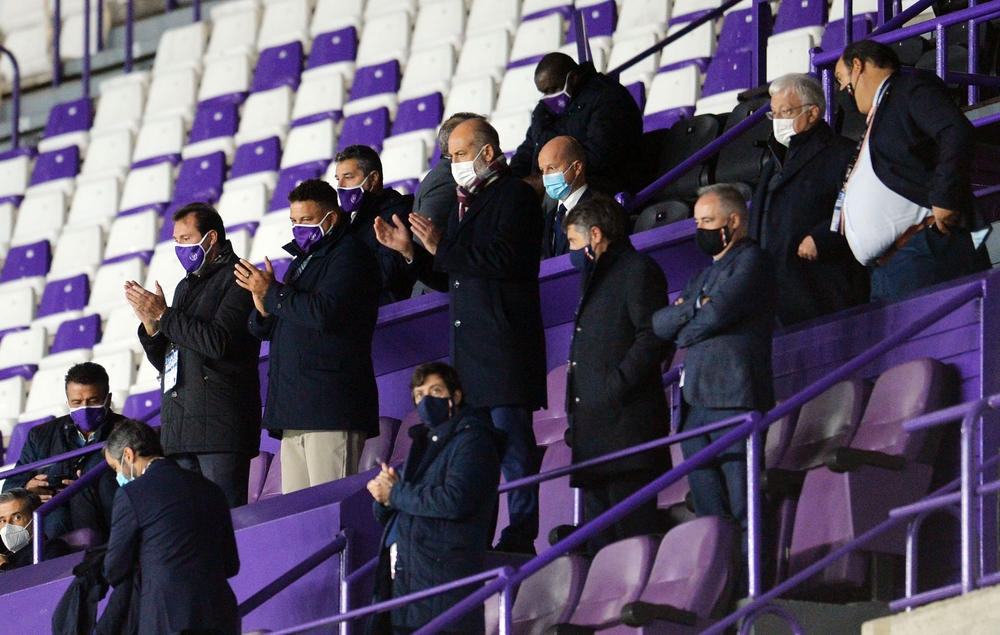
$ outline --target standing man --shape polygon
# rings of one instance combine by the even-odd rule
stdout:
[[[371,354],[372,339],[378,314],[380,279],[377,259],[358,237],[349,233],[350,216],[338,207],[337,194],[325,180],[305,180],[288,195],[294,240],[283,247],[294,256],[282,282],[276,282],[270,262],[265,258],[266,270],[260,270],[244,259],[234,268],[238,284],[252,293],[255,308],[250,317],[250,330],[258,339],[271,341],[268,386],[263,425],[273,435],[281,438],[282,493],[288,493],[355,474],[366,438],[378,435],[378,395]]]
[[[72,366],[65,376],[65,391],[70,414],[31,428],[15,467],[20,467],[105,441],[112,429],[125,418],[111,411],[112,395],[109,388],[109,377],[103,367],[90,361]],[[110,475],[106,475],[69,500],[67,504],[51,512],[45,517],[44,528],[46,537],[51,539],[77,529],[89,528],[97,530],[105,541],[110,531],[113,502],[116,490],[115,484]],[[59,462],[32,472],[15,475],[4,480],[3,492],[25,487],[44,503],[74,480],[103,461],[99,451],[87,455]]]
[[[575,464],[669,435],[669,416],[660,367],[672,347],[653,333],[652,318],[655,311],[668,303],[668,284],[658,263],[635,250],[627,236],[621,207],[611,198],[599,195],[573,208],[563,223],[569,239],[571,261],[580,272],[581,299],[576,314],[568,371],[566,407],[569,423],[568,438]],[[582,489],[584,522],[588,522],[642,488],[671,466],[669,453],[663,448],[572,473],[570,485]],[[589,550],[594,554],[606,545],[628,537],[657,532],[657,503],[654,497],[589,543]]]
[[[512,176],[499,149],[498,132],[483,119],[475,118],[458,125],[451,134],[449,147],[459,203],[444,233],[425,217],[411,213],[411,226],[424,245],[416,245],[401,219],[394,217],[391,224],[376,218],[375,231],[381,243],[402,253],[422,281],[433,289],[450,292],[451,360],[464,380],[466,402],[490,409],[494,425],[508,434],[508,447],[503,459],[503,474],[508,481],[538,473],[540,458],[532,426],[532,412],[546,404],[546,371],[544,331],[541,317],[538,278],[542,232],[542,218],[537,197],[529,185]],[[497,550],[533,554],[538,528],[538,487],[517,489],[508,493],[509,526],[504,529]]]
[[[568,253],[570,248],[563,225],[563,221],[576,205],[593,197],[593,190],[587,185],[586,158],[582,147],[573,137],[559,136],[546,143],[538,155],[538,162],[542,175],[543,185],[549,200],[555,203],[545,213],[545,221],[543,233],[542,256],[545,259]]]
[[[0,494],[0,573],[31,565],[33,561],[33,545],[36,529],[33,525],[33,512],[43,504],[39,495],[24,488],[11,488]],[[63,556],[69,553],[69,546],[62,540],[57,538],[44,540],[43,555],[45,560]]]
[[[138,635],[238,635],[241,631],[236,598],[227,580],[238,574],[240,563],[232,521],[225,494],[218,486],[196,472],[182,468],[175,461],[165,458],[155,431],[147,425],[133,420],[125,420],[114,430],[105,447],[104,456],[121,486],[115,497],[113,525],[104,562],[104,578],[114,587],[133,583],[137,573],[140,587],[132,593],[132,603],[139,603]]]
[[[571,136],[583,147],[591,183],[596,190],[612,196],[629,188],[634,156],[642,135],[642,114],[628,90],[617,81],[597,72],[592,61],[579,65],[563,53],[553,52],[542,58],[535,69],[534,84],[543,97],[534,109],[526,137],[511,160],[511,168],[515,176],[527,179],[539,193],[543,189],[538,159],[541,149],[554,137],[564,135]]]
[[[807,74],[789,74],[774,80],[770,86],[773,133],[767,141],[770,154],[753,197],[750,213],[750,237],[771,255],[776,266],[779,295],[778,317],[780,324],[787,326],[852,307],[868,300],[868,274],[853,256],[844,236],[829,229],[844,173],[856,147],[852,141],[833,133],[823,117],[826,107],[822,86]]]
[[[466,406],[457,371],[442,362],[431,362],[416,367],[410,382],[412,395],[423,425],[412,429],[413,444],[400,474],[383,464],[382,471],[367,486],[374,499],[375,519],[385,528],[376,575],[375,602],[411,594],[481,572],[492,535],[503,442],[493,427],[488,409]],[[405,605],[391,612],[391,633],[412,633],[465,597],[468,589],[458,589]],[[483,610],[481,606],[444,631],[464,634],[483,633]],[[370,635],[388,635],[384,613],[372,617]]]
[[[747,213],[745,201],[739,190],[731,185],[721,184],[701,188],[694,210],[699,248],[713,259],[713,263],[691,279],[674,304],[656,312],[652,318],[655,335],[687,349],[682,384],[683,409],[681,431],[688,431],[754,410],[767,411],[774,406],[771,335],[777,300],[774,267],[769,255],[747,237]],[[736,443],[713,463],[691,473],[688,477],[696,514],[700,516],[712,515],[732,517],[744,531],[744,551],[747,525],[745,443]],[[726,429],[682,442],[684,457],[689,458],[725,434]]]
[[[249,334],[246,323],[254,304],[250,293],[238,286],[229,272],[238,259],[226,237],[223,219],[211,205],[191,202],[173,214],[177,258],[188,273],[177,286],[170,308],[158,283],[154,294],[133,281],[126,283],[125,294],[141,323],[137,332],[149,362],[162,373],[161,439],[166,452],[181,466],[199,472],[221,487],[231,508],[246,504],[250,462],[259,452],[260,430],[259,341]]]
[[[458,124],[473,118],[483,118],[475,113],[461,112],[453,115],[442,124],[437,137],[440,160],[424,177],[418,187],[412,211],[430,219],[439,228],[443,231],[447,228],[450,216],[457,207],[456,183],[451,173],[451,159],[448,153],[448,146],[451,133]]]
[[[832,229],[844,234],[857,260],[871,269],[871,299],[895,301],[916,290],[990,268],[984,245],[989,227],[979,215],[969,180],[975,144],[973,126],[954,103],[943,81],[928,73],[901,74],[898,55],[889,47],[870,40],[860,40],[846,47],[835,71],[840,87],[852,94],[860,112],[867,116],[868,126],[855,163],[844,185],[843,201],[834,214]]]
[[[367,145],[352,145],[335,156],[336,189],[340,207],[350,218],[350,233],[357,235],[378,258],[381,274],[380,306],[410,298],[415,280],[414,276],[398,253],[381,245],[376,238],[373,227],[374,218],[379,217],[389,221],[396,214],[406,222],[413,205],[414,196],[401,194],[392,188],[384,187],[381,161],[377,152]]]

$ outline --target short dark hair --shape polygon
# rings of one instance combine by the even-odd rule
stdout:
[[[612,198],[602,194],[595,194],[593,197],[576,205],[566,216],[563,221],[563,229],[567,231],[570,226],[574,226],[587,235],[592,227],[598,227],[608,242],[614,242],[628,238],[624,219],[626,212],[622,206]]]
[[[309,179],[302,182],[293,189],[288,195],[288,199],[289,203],[310,201],[318,204],[323,211],[340,210],[339,201],[336,191],[329,182],[319,179]]]
[[[189,215],[193,214],[195,218],[195,226],[199,232],[203,237],[208,231],[215,230],[220,243],[226,240],[225,225],[223,220],[218,212],[212,205],[202,202],[194,202],[183,206],[173,213],[172,219],[175,223],[185,218]]]
[[[846,66],[851,67],[855,59],[860,60],[865,63],[870,63],[879,68],[892,70],[894,72],[899,72],[901,65],[898,55],[891,47],[869,39],[862,39],[852,43],[845,48],[842,54],[842,58]]]
[[[25,488],[13,488],[0,494],[0,504],[9,503],[13,501],[21,501],[27,508],[27,513],[32,513],[41,506],[42,502],[39,495]]]
[[[414,370],[410,382],[410,388],[411,392],[416,388],[424,384],[431,375],[439,375],[452,396],[458,391],[463,391],[459,376],[456,370],[448,364],[441,362],[428,362],[417,366]]]
[[[67,372],[65,378],[64,389],[68,388],[69,383],[73,383],[90,386],[95,386],[99,388],[103,394],[107,395],[110,391],[110,386],[109,377],[104,367],[96,363],[90,362],[85,362],[73,366]]]
[[[134,453],[139,457],[148,458],[162,457],[164,453],[159,437],[158,431],[146,424],[132,419],[124,419],[115,425],[106,442],[105,447],[106,455],[117,459],[121,457],[125,448],[132,448]]]
[[[467,112],[460,112],[452,115],[442,124],[437,137],[439,149],[443,157],[448,158],[448,144],[452,131],[460,124],[470,119],[486,119],[483,115]]]
[[[544,56],[539,62],[535,70],[534,77],[537,78],[548,75],[554,78],[564,78],[571,72],[579,70],[579,66],[573,58],[563,53],[557,52],[553,52]]]
[[[335,155],[335,162],[338,163],[347,160],[355,160],[359,169],[366,175],[374,171],[378,174],[381,180],[382,174],[382,164],[378,153],[372,147],[365,145],[351,145]]]

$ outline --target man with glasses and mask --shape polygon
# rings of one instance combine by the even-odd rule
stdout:
[[[590,199],[595,193],[587,184],[586,159],[583,149],[574,138],[566,136],[559,136],[546,143],[538,155],[538,162],[547,196],[542,249],[543,260],[568,253],[570,248],[563,225],[563,221],[576,205]]]
[[[834,133],[823,118],[826,108],[822,85],[808,74],[789,74],[776,79],[770,84],[772,132],[767,142],[768,156],[751,203],[749,233],[772,257],[776,266],[779,291],[778,321],[783,325],[790,325],[835,312],[868,301],[867,272],[853,258],[844,236],[830,230],[831,219],[846,167],[856,144]]]
[[[990,228],[979,214],[969,179],[975,146],[973,125],[955,104],[946,85],[932,73],[901,74],[898,56],[890,47],[870,40],[860,40],[847,46],[836,66],[836,76],[848,107],[855,107],[867,120],[867,129],[846,177],[843,192],[836,206],[831,227],[844,235],[856,259],[871,270],[871,300],[895,301],[919,289],[987,269],[990,265],[984,242]]]
[[[34,427],[29,432],[16,464],[20,467],[105,441],[112,429],[125,418],[111,411],[112,396],[106,370],[98,364],[86,362],[71,367],[65,376],[65,389],[69,414]],[[78,529],[95,529],[105,541],[110,529],[112,504],[115,492],[114,479],[106,475],[45,517],[44,531],[47,538],[54,538]],[[26,488],[45,502],[84,473],[101,463],[100,451],[56,463],[38,470],[9,477],[4,481],[3,492],[19,488]]]
[[[513,175],[526,179],[540,194],[543,190],[542,175],[538,159],[542,148],[556,136],[571,136],[582,146],[588,167],[591,186],[602,193],[613,195],[628,189],[634,164],[633,158],[639,145],[643,129],[642,114],[631,94],[618,81],[596,71],[592,62],[578,64],[566,54],[555,52],[543,57],[535,68],[534,85],[543,96],[534,109],[526,136],[511,161]]]
[[[260,432],[259,341],[250,335],[246,322],[253,308],[253,297],[229,273],[238,260],[226,235],[224,223],[217,211],[207,203],[190,203],[173,213],[175,253],[188,275],[177,284],[170,307],[158,282],[153,293],[134,281],[126,283],[126,297],[141,322],[137,333],[150,363],[161,372],[162,400],[162,442],[166,452],[182,466],[202,474],[222,488],[231,507],[246,505],[250,462],[259,452]]]
[[[474,118],[457,125],[449,139],[453,175],[457,183],[458,204],[444,233],[421,214],[410,214],[412,230],[424,245],[417,245],[399,217],[388,223],[377,217],[375,224],[376,235],[381,243],[400,252],[425,285],[450,294],[451,349],[450,360],[464,381],[466,402],[490,409],[494,425],[509,434],[507,450],[503,460],[503,474],[508,481],[534,474],[539,470],[541,453],[537,447],[532,426],[532,412],[546,405],[546,369],[544,332],[541,315],[538,279],[543,220],[537,196],[527,184],[512,175],[499,148],[497,131],[486,120]],[[538,488],[522,488],[508,493],[510,525],[504,529],[497,550],[532,553],[538,530]]]
[[[336,189],[340,206],[350,217],[350,233],[355,234],[376,254],[380,264],[382,288],[380,295],[380,306],[410,298],[416,280],[399,253],[381,245],[375,237],[373,225],[376,216],[388,221],[396,214],[406,223],[413,205],[414,195],[403,195],[392,188],[384,186],[381,161],[377,152],[367,145],[353,145],[336,154],[335,161]]]
[[[372,360],[372,341],[378,313],[380,278],[378,260],[357,235],[350,233],[350,215],[339,207],[337,192],[325,181],[313,179],[302,182],[288,195],[293,240],[283,248],[294,257],[281,282],[276,281],[269,260],[262,271],[243,259],[235,267],[237,283],[252,293],[255,308],[249,320],[251,334],[270,343],[268,382],[263,427],[281,440],[281,485],[284,494],[356,474],[365,439],[378,435],[378,393]]]
[[[682,402],[682,431],[689,431],[754,410],[764,412],[774,407],[772,356],[772,332],[777,301],[776,271],[769,255],[748,237],[746,203],[739,189],[726,183],[701,188],[694,210],[697,246],[712,259],[712,264],[691,278],[675,302],[653,314],[653,327],[656,335],[687,350],[681,382]],[[745,554],[747,524],[745,443],[735,443],[710,464],[694,471],[688,477],[697,516],[727,516],[736,521],[743,531],[743,549]],[[719,430],[682,442],[683,455],[689,458],[729,431]]]
[[[43,504],[39,495],[24,488],[13,488],[0,494],[0,573],[30,565],[34,562],[32,545],[35,534],[32,513]],[[45,539],[42,559],[47,560],[65,555],[70,552],[68,545],[60,539]]]

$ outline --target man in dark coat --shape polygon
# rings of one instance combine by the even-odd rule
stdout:
[[[773,375],[771,363],[772,330],[777,302],[774,266],[768,254],[747,237],[747,212],[743,196],[735,186],[719,184],[703,188],[694,209],[698,245],[714,262],[692,278],[674,303],[656,312],[652,318],[655,334],[686,349],[682,382],[683,411],[681,431],[688,431],[754,410],[765,412],[774,406]],[[693,472],[688,476],[697,515],[730,516],[747,532],[745,443],[737,443],[726,450],[715,462]],[[724,429],[682,443],[684,457],[689,458],[726,433]]]
[[[775,79],[769,86],[774,130],[768,141],[770,155],[753,196],[750,213],[750,237],[771,255],[777,269],[779,293],[778,319],[781,325],[790,325],[839,311],[866,302],[868,294],[867,271],[855,260],[843,235],[830,230],[832,214],[855,143],[834,133],[824,119],[825,99],[821,85],[808,74],[790,74]]]
[[[377,258],[357,236],[349,233],[349,216],[338,207],[336,191],[324,180],[305,180],[289,194],[294,240],[283,248],[294,256],[282,283],[276,281],[269,260],[264,271],[241,259],[235,272],[239,284],[252,291],[255,308],[249,319],[251,334],[271,342],[263,427],[281,438],[282,491],[288,493],[355,474],[366,438],[378,435],[378,394],[371,354],[372,340],[377,319],[380,276]]]
[[[490,408],[494,425],[509,434],[502,472],[508,481],[537,473],[541,454],[536,446],[531,413],[546,404],[546,357],[538,284],[542,222],[538,198],[527,184],[511,175],[500,150],[497,132],[483,119],[475,118],[458,125],[448,141],[458,188],[459,203],[444,234],[427,218],[412,213],[411,225],[424,246],[416,245],[400,219],[394,218],[392,224],[376,219],[376,232],[381,243],[401,252],[427,286],[450,294],[451,347],[450,359],[465,382],[467,403]],[[533,553],[538,529],[538,488],[514,490],[508,496],[510,524],[504,531],[497,549]]]
[[[628,238],[621,207],[612,199],[599,195],[575,207],[564,220],[574,266],[581,270],[581,299],[576,312],[568,371],[566,404],[569,426],[567,436],[575,464],[669,435],[669,417],[660,367],[672,347],[653,333],[652,314],[668,303],[668,287],[663,271],[653,259],[636,251]],[[663,448],[572,473],[570,486],[582,488],[584,521],[588,522],[632,494],[671,467],[669,452]],[[632,536],[657,532],[657,503],[654,497],[588,544],[593,554],[605,545]]]
[[[374,218],[380,217],[387,221],[397,214],[405,223],[413,206],[414,196],[404,195],[389,187],[384,187],[381,161],[377,152],[367,145],[354,145],[346,148],[335,156],[336,188],[341,209],[350,217],[350,233],[358,236],[378,258],[381,274],[380,306],[410,298],[415,281],[415,277],[399,253],[380,244],[376,238],[373,227]]]
[[[136,570],[140,573],[141,589],[132,595],[132,602],[140,602],[139,635],[181,635],[192,632],[205,635],[238,635],[241,631],[236,598],[227,580],[239,573],[240,563],[231,516],[224,493],[216,484],[164,457],[155,431],[147,425],[133,420],[125,420],[113,431],[105,447],[104,456],[122,484],[115,497],[113,526],[104,561],[104,577],[113,586],[132,584]]]
[[[173,231],[178,257],[188,273],[177,285],[170,308],[158,283],[154,294],[133,281],[126,284],[126,296],[141,322],[137,334],[150,363],[161,372],[162,397],[161,418],[162,443],[167,454],[183,467],[200,472],[223,489],[231,507],[246,505],[250,462],[259,451],[260,431],[259,341],[248,333],[247,319],[254,305],[250,293],[239,287],[230,272],[238,259],[225,235],[224,221],[212,205],[194,202],[175,211]]]
[[[546,193],[544,201],[544,222],[542,248],[542,259],[563,255],[569,252],[569,245],[563,223],[568,214],[579,204],[590,199],[594,194],[594,190],[587,183],[586,157],[580,144],[573,137],[562,136],[554,138],[546,144],[539,153],[538,160]],[[625,211],[621,208],[621,214],[626,215]]]
[[[617,81],[597,72],[591,61],[578,66],[568,55],[556,52],[546,55],[537,65],[534,77],[535,86],[544,96],[533,111],[526,137],[511,160],[511,168],[515,176],[527,178],[540,193],[542,187],[538,161],[539,153],[546,143],[557,136],[571,136],[581,144],[585,152],[591,186],[603,193],[612,195],[628,189],[630,175],[634,166],[633,158],[642,134],[642,114],[630,93]]]
[[[112,430],[124,417],[111,411],[112,395],[109,388],[109,378],[104,368],[92,362],[86,362],[71,367],[66,376],[65,387],[70,414],[31,428],[16,464],[17,468],[105,441]],[[97,530],[105,541],[110,531],[113,499],[117,488],[112,476],[106,475],[45,517],[44,528],[46,537],[52,539],[74,530],[89,528]],[[78,477],[101,463],[103,459],[100,452],[96,451],[83,456],[58,462],[33,472],[24,473],[4,479],[3,492],[18,488],[25,488],[38,495],[43,503]]]
[[[464,112],[454,114],[441,124],[437,138],[440,155],[438,163],[427,173],[421,181],[416,194],[412,211],[428,218],[443,231],[447,228],[450,217],[457,207],[456,183],[451,173],[451,159],[448,153],[448,145],[451,133],[457,125],[469,119],[482,117],[473,113]]]
[[[899,58],[891,47],[869,40],[860,40],[846,47],[836,67],[836,78],[870,122],[865,139],[844,189],[843,201],[833,218],[834,228],[844,233],[857,260],[871,269],[871,295],[873,300],[897,300],[913,291],[990,268],[985,242],[990,227],[979,214],[969,179],[975,147],[973,126],[954,102],[946,86],[939,78],[928,73],[901,74]]]
[[[32,524],[32,513],[43,504],[39,495],[24,488],[12,488],[0,494],[0,573],[24,567],[33,564],[33,542],[35,538],[35,528]],[[62,539],[44,540],[43,551],[43,559],[47,560],[63,556],[69,553],[69,547]]]
[[[493,428],[488,409],[466,406],[457,372],[445,363],[433,362],[416,367],[411,380],[411,391],[423,424],[409,429],[414,442],[400,474],[386,465],[367,488],[375,499],[374,512],[377,521],[384,526],[375,591],[375,602],[409,594],[482,572],[485,553],[491,542],[503,446],[502,435]],[[392,631],[400,635],[415,631],[465,597],[472,590],[470,586],[407,604],[391,612]],[[444,632],[469,634],[483,633],[483,608],[469,612]],[[373,616],[370,635],[387,634],[384,614]]]

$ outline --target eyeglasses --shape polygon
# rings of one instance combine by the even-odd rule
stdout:
[[[766,112],[766,117],[772,121],[776,118],[785,119],[791,118],[796,111],[804,108],[813,106],[816,104],[804,104],[793,108],[783,108],[776,113],[772,111]]]

